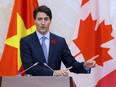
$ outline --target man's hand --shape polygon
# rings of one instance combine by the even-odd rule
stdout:
[[[68,69],[63,69],[65,70],[55,70],[53,76],[68,76]]]
[[[84,63],[84,67],[87,68],[94,68],[96,64],[96,63],[95,59],[100,56],[98,55],[95,56]]]

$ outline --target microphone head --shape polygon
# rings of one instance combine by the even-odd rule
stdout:
[[[49,66],[45,63],[42,63],[46,66]]]
[[[38,62],[37,62],[32,65],[34,66],[38,65]]]

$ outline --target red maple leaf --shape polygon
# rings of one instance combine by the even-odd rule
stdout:
[[[112,26],[110,25],[105,25],[103,20],[102,22],[101,22],[98,27],[96,31],[95,32],[96,21],[98,20],[93,20],[91,16],[91,14],[83,21],[84,20],[80,20],[80,24],[79,29],[78,37],[74,40],[73,41],[80,50],[80,53],[82,53],[84,57],[85,61],[86,61],[94,56],[98,55],[100,56],[96,59],[96,63],[99,65],[103,66],[103,63],[107,61],[112,59],[110,55],[108,53],[109,48],[105,48],[101,47],[102,44],[109,41],[113,39],[113,37],[111,35],[112,30]]]
[[[90,0],[83,0],[81,4],[81,6],[82,6],[88,2]]]

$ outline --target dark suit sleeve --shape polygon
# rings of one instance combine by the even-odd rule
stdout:
[[[76,73],[89,73],[90,71],[91,70],[86,70],[83,66],[84,62],[81,63],[75,60],[71,53],[65,40],[64,38],[63,40],[63,55],[62,60],[66,67],[74,66],[73,67],[70,71]]]
[[[53,71],[52,71],[44,66],[41,62],[34,60],[33,56],[34,56],[32,53],[32,49],[31,48],[28,40],[26,39],[21,39],[20,44],[20,48],[21,58],[24,69],[26,69],[34,64],[34,63],[39,62],[37,66],[35,66],[27,71],[25,72],[28,74],[32,74],[34,76],[52,76],[53,75]]]

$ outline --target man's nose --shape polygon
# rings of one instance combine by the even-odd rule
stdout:
[[[45,20],[42,20],[42,25],[46,24],[45,23]]]

